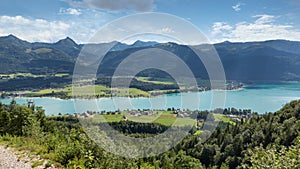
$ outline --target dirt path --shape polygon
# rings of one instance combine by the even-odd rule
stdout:
[[[17,156],[8,148],[6,148],[2,146],[0,146],[0,169],[32,169],[31,165],[28,163],[22,162],[24,161],[19,161]]]

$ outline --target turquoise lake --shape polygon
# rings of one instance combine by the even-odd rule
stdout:
[[[246,85],[242,90],[228,91],[215,91],[195,92],[176,94],[169,94],[151,98],[103,98],[95,100],[86,100],[82,99],[74,100],[64,100],[53,98],[14,98],[20,104],[27,104],[28,99],[34,101],[35,105],[44,107],[47,115],[55,115],[59,113],[65,114],[67,113],[71,114],[76,112],[81,113],[88,110],[91,111],[113,111],[118,109],[122,110],[129,109],[165,109],[173,107],[175,108],[195,110],[195,109],[204,110],[210,110],[216,108],[223,108],[232,107],[244,109],[250,109],[261,114],[268,112],[273,112],[278,110],[285,104],[292,100],[300,99],[300,82],[284,82],[286,83],[268,84],[260,84]],[[4,99],[0,99],[1,103],[8,103],[12,100],[9,98]],[[222,97],[226,95],[226,98]]]

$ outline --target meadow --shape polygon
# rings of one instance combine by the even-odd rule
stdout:
[[[148,97],[151,95],[147,92],[139,89],[133,88],[111,88],[101,85],[89,85],[71,88],[73,87],[70,85],[68,85],[63,88],[54,88],[44,89],[36,91],[31,91],[25,94],[25,96],[30,97],[35,97],[52,96],[56,96],[61,94],[65,95],[66,98],[70,98],[74,97],[79,98],[83,98],[98,97],[96,98],[103,97],[109,97],[113,96],[122,97]]]
[[[139,123],[150,123],[157,124],[169,127],[171,126],[175,126],[182,127],[187,125],[194,126],[196,125],[196,119],[194,119],[189,117],[179,118],[175,116],[178,116],[172,112],[174,111],[154,111],[152,115],[142,115],[136,116],[132,115],[128,112],[125,111],[123,112],[111,114],[112,113],[108,114],[101,115],[97,114],[90,118],[93,123],[107,122],[110,123],[116,122],[117,123],[123,121],[129,121]]]

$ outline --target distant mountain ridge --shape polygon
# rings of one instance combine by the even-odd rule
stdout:
[[[270,41],[237,43],[228,41],[219,43],[213,45],[218,53],[223,64],[227,79],[244,81],[269,80],[279,81],[284,80],[300,80],[300,42],[284,40],[268,40]],[[36,74],[63,73],[68,73],[72,74],[75,62],[77,57],[84,46],[90,44],[77,44],[75,41],[68,37],[55,43],[43,43],[37,42],[31,43],[20,39],[13,35],[0,37],[0,73],[4,74],[8,73],[25,72]],[[166,50],[175,54],[181,58],[191,69],[196,76],[204,79],[209,78],[204,66],[192,50],[188,46],[174,43],[173,42],[165,43],[137,41],[130,45],[118,42],[110,42],[114,45],[104,58],[98,73],[105,76],[111,76],[115,69],[122,60],[131,54],[141,49],[156,48]],[[163,76],[165,75],[158,71],[149,70],[141,73],[141,75],[146,75]],[[97,49],[105,44],[93,44],[93,48]],[[205,48],[205,45],[196,45],[195,48]]]
[[[225,46],[234,48],[244,48],[257,45],[262,45],[274,48],[275,49],[291,53],[294,53],[299,54],[300,52],[300,42],[298,41],[293,41],[278,39],[280,40],[272,40],[253,42],[231,42],[227,41],[220,43],[215,44],[215,46]]]

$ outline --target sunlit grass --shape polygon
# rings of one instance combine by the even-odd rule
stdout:
[[[111,114],[109,115],[103,115],[103,117],[104,117],[106,122],[119,122],[123,120],[124,120],[123,117],[123,115],[119,114]]]
[[[65,73],[58,73],[54,75],[57,77],[62,77],[69,76],[69,74]]]
[[[49,89],[44,89],[37,91],[33,91],[26,94],[29,96],[37,96],[35,97],[53,94],[62,92],[66,94],[67,96],[72,97],[72,96],[79,97],[95,97],[93,96],[102,97],[108,97],[112,96],[121,97],[149,97],[150,95],[149,93],[141,90],[140,89],[132,88],[126,89],[128,88],[112,88],[106,87],[102,85],[93,85],[77,86],[73,88],[72,87],[71,85],[68,85],[63,88]]]
[[[90,118],[90,121],[94,123],[107,122],[118,122],[126,120],[141,123],[155,123],[160,124],[166,126],[173,126],[171,125],[177,126],[194,125],[196,124],[196,120],[188,117],[182,118],[177,118],[175,113],[174,115],[172,111],[156,111],[151,115],[145,115],[135,116],[131,115],[127,112],[124,112],[120,114],[110,114],[100,115],[96,115],[92,118]],[[126,119],[123,119],[125,115]]]
[[[168,81],[163,81],[149,80],[151,78],[147,77],[137,77],[135,78],[139,81],[151,83],[156,84],[158,84],[171,85],[175,83]]]
[[[235,125],[235,122],[234,122],[228,117],[223,114],[213,114],[214,116],[215,121],[222,121],[226,123],[231,123],[229,124]]]

